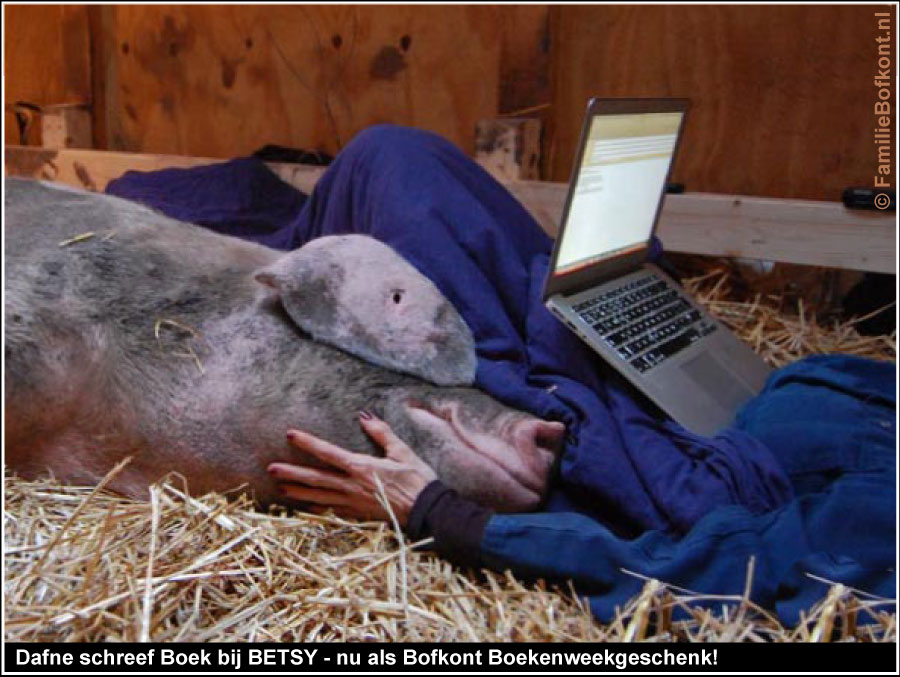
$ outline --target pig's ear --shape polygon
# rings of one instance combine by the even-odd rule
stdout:
[[[449,333],[441,332],[428,338],[437,348],[436,354],[425,356],[424,360],[413,360],[414,368],[412,372],[438,385],[455,386],[474,386],[477,364],[477,356],[473,337],[467,325],[460,317],[457,329]]]
[[[471,331],[456,310],[429,281],[424,280],[416,288],[419,301],[406,299],[397,285],[382,286],[381,295],[387,290],[387,298],[378,303],[372,301],[377,292],[371,284],[359,290],[359,294],[343,299],[331,324],[323,324],[309,332],[318,340],[328,343],[377,365],[416,376],[440,386],[470,386],[474,383],[477,364],[475,345]]]

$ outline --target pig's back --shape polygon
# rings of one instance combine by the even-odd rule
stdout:
[[[4,310],[6,322],[7,449],[29,454],[38,452],[28,440],[42,439],[51,455],[56,447],[75,448],[87,439],[122,448],[141,443],[142,430],[178,391],[200,376],[204,347],[204,326],[254,304],[258,287],[251,272],[279,257],[277,252],[172,220],[144,207],[120,199],[27,180],[6,179],[6,293]],[[42,462],[39,457],[13,463],[21,468]],[[65,430],[64,440],[52,441]]]
[[[24,179],[6,179],[6,249],[7,281],[15,285],[19,297],[25,294],[34,305],[56,304],[55,310],[69,316],[69,311],[88,312],[94,322],[113,322],[127,329],[141,315],[177,314],[186,320],[200,321],[206,314],[220,315],[249,302],[258,289],[251,276],[253,271],[276,260],[279,252],[170,219],[143,206],[122,199]]]
[[[83,249],[85,244],[116,241],[119,245],[118,256],[131,265],[133,274],[141,269],[133,264],[146,250],[158,258],[163,257],[185,274],[201,276],[225,269],[234,272],[249,272],[278,258],[280,253],[265,247],[212,232],[203,228],[175,220],[142,205],[113,196],[78,190],[64,185],[19,178],[7,178],[5,201],[7,239],[6,262],[15,264],[45,258],[51,250],[73,247]]]

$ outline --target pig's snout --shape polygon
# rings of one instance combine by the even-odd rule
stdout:
[[[458,489],[463,494],[499,511],[510,512],[533,510],[538,506],[546,493],[551,469],[561,449],[565,428],[562,423],[545,421],[521,414],[507,414],[500,420],[484,422],[464,413],[456,402],[437,406],[410,399],[407,403],[407,413],[416,425],[429,431],[443,441],[445,452],[435,468],[443,479],[460,478]]]
[[[530,464],[535,476],[543,479],[542,485],[537,486],[539,490],[546,482],[547,476],[562,448],[565,431],[565,424],[537,419],[525,419],[517,421],[513,424],[512,436],[513,444],[525,462]]]

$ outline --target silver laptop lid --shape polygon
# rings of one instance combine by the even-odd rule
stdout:
[[[679,142],[689,102],[685,99],[594,99],[588,105],[564,210],[544,290],[544,301],[558,293],[571,294],[636,268],[646,261],[652,236],[656,229],[665,187]]]

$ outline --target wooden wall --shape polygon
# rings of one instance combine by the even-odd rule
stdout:
[[[91,104],[90,48],[87,7],[81,6],[40,5],[27,6],[4,5],[4,26],[5,92],[7,107],[4,117],[4,137],[7,143],[18,143],[18,133],[14,116],[8,107],[18,101],[26,101],[37,105],[60,104]],[[39,142],[39,137],[32,137],[33,142]]]
[[[688,190],[786,197],[839,200],[843,187],[872,185],[876,156],[872,136],[877,24],[872,12],[897,9],[884,6],[730,6],[570,6],[551,9],[553,114],[552,147],[548,150],[549,176],[556,180],[568,180],[581,119],[588,96],[687,96],[693,103],[680,156],[674,169],[674,179],[685,183]]]
[[[6,101],[21,99],[42,103],[93,102],[96,146],[116,150],[226,157],[250,152],[267,143],[337,151],[354,133],[371,124],[386,121],[432,129],[471,153],[476,120],[530,109],[545,122],[543,179],[567,180],[585,102],[591,96],[689,96],[694,103],[674,178],[691,190],[834,200],[847,184],[870,185],[876,158],[872,139],[876,24],[873,6],[539,6],[128,6],[6,6]],[[15,136],[7,113],[6,141]]]
[[[501,60],[508,21],[529,25],[537,16],[544,26],[548,9],[480,6],[397,6],[389,9],[371,6],[128,6],[103,8],[107,44],[97,58],[106,62],[103,85],[108,93],[105,128],[98,131],[112,149],[221,156],[251,152],[266,142],[336,152],[359,130],[378,122],[393,122],[433,130],[471,151],[476,120],[497,115],[500,96]],[[506,80],[521,82],[515,72]],[[523,52],[518,41],[516,57]]]

